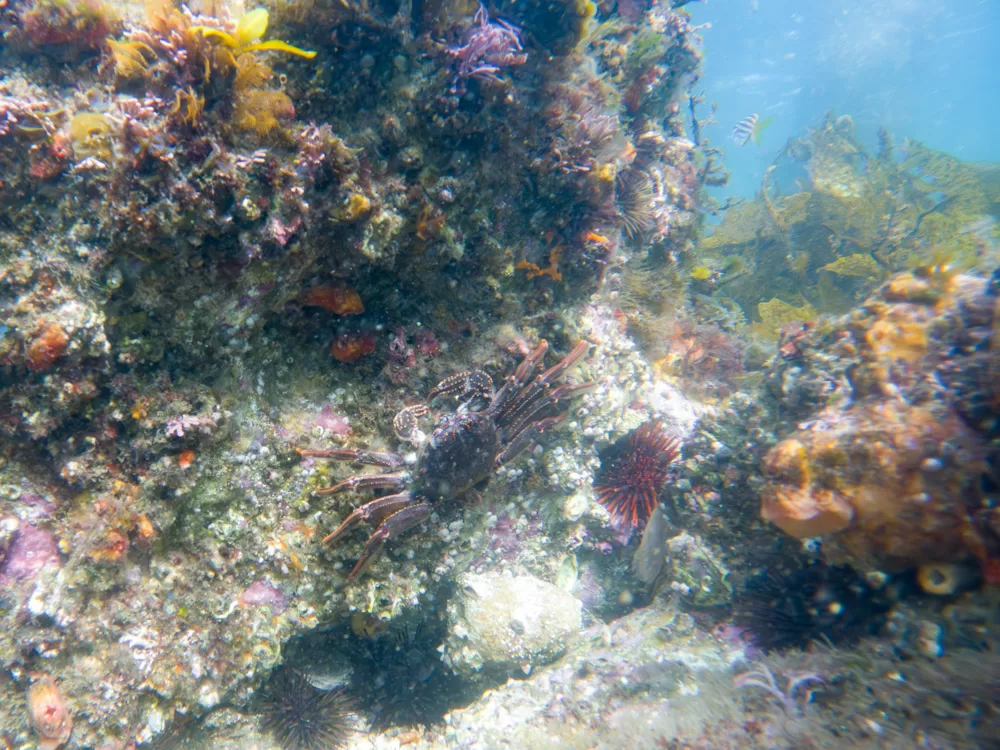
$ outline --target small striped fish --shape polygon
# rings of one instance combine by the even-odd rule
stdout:
[[[734,126],[732,133],[732,138],[737,146],[744,146],[756,134],[759,116],[756,112],[743,119]]]

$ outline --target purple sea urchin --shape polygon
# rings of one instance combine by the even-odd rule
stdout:
[[[612,526],[620,530],[633,530],[644,524],[657,504],[659,492],[669,475],[669,466],[680,456],[681,440],[667,433],[660,420],[649,420],[604,450],[601,456],[602,467],[593,484],[599,500],[610,512]]]
[[[265,687],[260,706],[262,728],[272,733],[275,739],[284,750],[337,750],[346,746],[349,736],[355,731],[352,716],[353,704],[345,688],[340,687],[330,690],[323,690],[314,686],[299,671],[289,668],[281,668],[272,674]]]
[[[743,590],[734,601],[734,622],[746,630],[753,646],[767,652],[806,647],[811,642],[822,639],[838,646],[851,644],[864,637],[877,634],[885,621],[885,615],[893,600],[888,591],[878,591],[868,586],[864,579],[847,566],[829,566],[819,562],[796,569],[773,566],[748,579]],[[891,596],[901,596],[902,592],[895,587]]]

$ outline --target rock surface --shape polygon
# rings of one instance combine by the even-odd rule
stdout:
[[[561,656],[582,627],[582,603],[564,590],[532,576],[507,577],[494,574],[466,574],[460,578],[457,594],[448,607],[449,635],[445,645],[447,662],[457,673],[469,675],[482,671],[521,670],[527,673],[535,666],[552,663]]]

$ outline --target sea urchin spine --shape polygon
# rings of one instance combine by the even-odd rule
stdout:
[[[272,733],[278,744],[285,750],[338,750],[345,747],[350,736],[354,731],[353,703],[344,687],[325,691],[316,687],[301,673],[291,668],[280,668],[270,677],[263,693],[260,709],[262,728]]]
[[[598,499],[610,512],[612,526],[620,530],[634,530],[646,522],[657,504],[659,492],[669,476],[669,467],[680,455],[681,441],[667,433],[660,420],[649,420],[601,452],[602,467],[595,480],[594,484]]]

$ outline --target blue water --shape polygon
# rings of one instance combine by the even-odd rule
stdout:
[[[767,0],[748,0],[712,0],[686,6],[696,23],[711,23],[703,33],[705,49],[704,76],[695,90],[704,90],[707,101],[718,103],[717,124],[706,127],[704,133],[724,152],[733,177],[724,194],[752,196],[759,188],[763,173],[790,137],[818,124],[828,110],[853,116],[861,140],[873,143],[877,127],[886,125],[899,144],[907,136],[969,161],[1000,161],[1000,140],[997,136],[1000,100],[996,94],[1000,65],[1000,2],[989,0],[970,2],[936,2],[929,0]],[[761,134],[761,143],[737,147],[729,137],[734,124],[753,112],[775,120]]]

